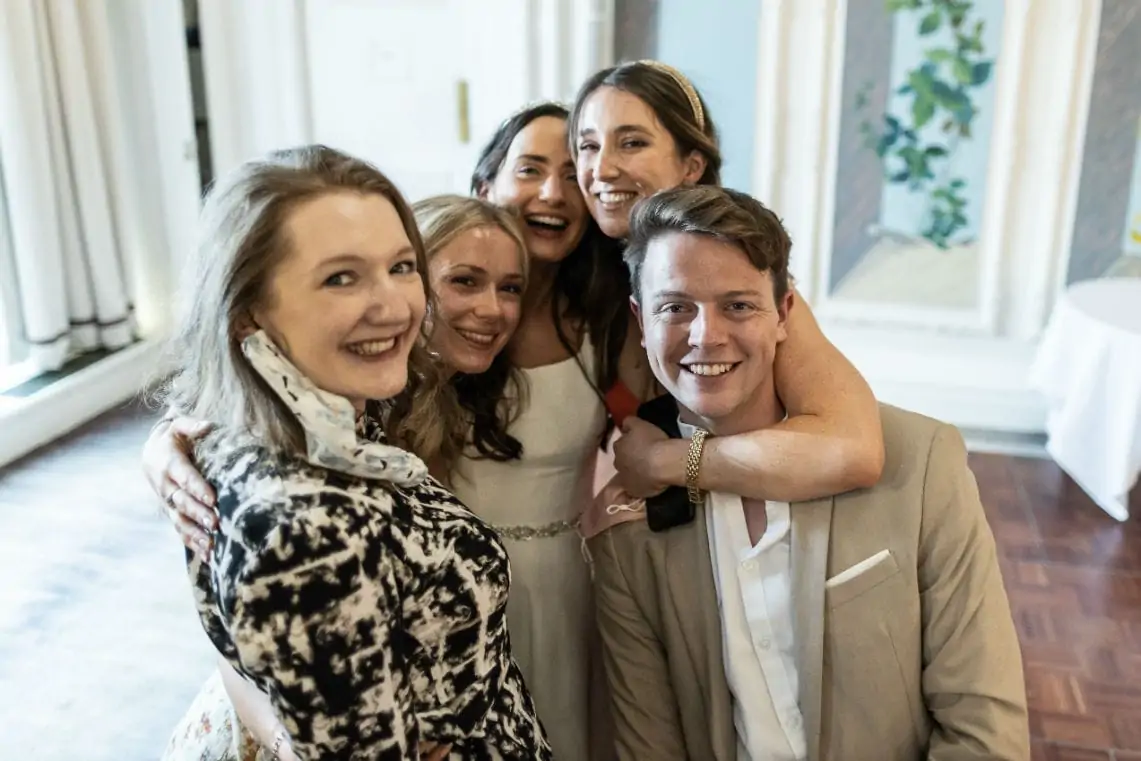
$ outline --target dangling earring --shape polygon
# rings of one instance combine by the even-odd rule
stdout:
[[[432,323],[434,315],[434,298],[426,304],[425,314],[422,325],[424,347],[429,358],[434,362],[439,362],[441,358],[440,354],[429,346],[428,340],[433,331],[433,327]]]

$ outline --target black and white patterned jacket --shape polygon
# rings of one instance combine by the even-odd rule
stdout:
[[[199,446],[198,461],[216,490],[220,523],[209,565],[187,556],[201,622],[217,649],[243,674],[267,693],[288,731],[296,755],[307,761],[417,759],[419,743],[453,743],[453,759],[549,759],[552,755],[520,673],[510,654],[505,608],[511,578],[506,551],[494,532],[429,475],[417,477],[419,461],[405,451],[384,445],[378,424],[364,421],[359,440],[387,460],[385,471],[412,474],[402,480],[375,480],[275,454],[249,438],[214,434]]]

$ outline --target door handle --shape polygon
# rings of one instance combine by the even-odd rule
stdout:
[[[461,144],[468,144],[470,141],[470,115],[469,88],[467,80],[457,80],[456,87],[456,96],[457,126],[458,138]]]

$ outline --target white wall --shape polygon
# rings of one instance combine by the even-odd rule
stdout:
[[[758,54],[759,19],[763,0],[719,0],[716,14],[694,0],[664,0],[658,4],[657,58],[679,69],[688,76],[701,93],[718,129],[723,160],[722,181],[725,186],[747,191],[751,185],[754,150],[756,95],[756,61]]]

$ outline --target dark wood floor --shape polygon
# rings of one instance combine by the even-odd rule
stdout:
[[[1132,522],[1121,525],[1104,514],[1050,461],[975,454],[970,458],[1000,550],[1002,567],[1023,649],[1035,761],[1141,761],[1141,497],[1135,490]],[[111,509],[98,501],[112,499],[122,513],[154,533],[142,545],[169,546],[169,529],[156,516],[155,501],[143,484],[136,461],[152,415],[132,406],[112,412],[63,441],[0,472],[0,503],[42,515],[58,501],[58,490],[32,488],[33,481],[60,478],[62,472],[81,483],[90,483],[92,467],[112,481],[127,479],[118,489],[70,490],[66,515],[103,514]],[[192,670],[170,693],[172,702],[156,720],[158,725],[140,747],[158,747],[197,687],[199,675]],[[188,611],[170,612],[157,607],[145,616],[154,630]],[[162,635],[164,648],[181,636],[196,644],[201,638],[189,621],[182,631]],[[148,557],[138,563],[141,569],[156,569],[161,561]],[[8,600],[12,615],[23,608]],[[0,538],[12,533],[0,522]],[[172,566],[172,579],[182,572]],[[60,513],[58,520],[74,521]],[[20,637],[9,628],[8,637]]]
[[[1141,761],[1141,500],[1134,491],[1131,522],[1120,524],[1103,513],[1051,461],[976,454],[970,458],[999,548],[1003,572],[1023,650],[1035,760],[1046,761]]]

